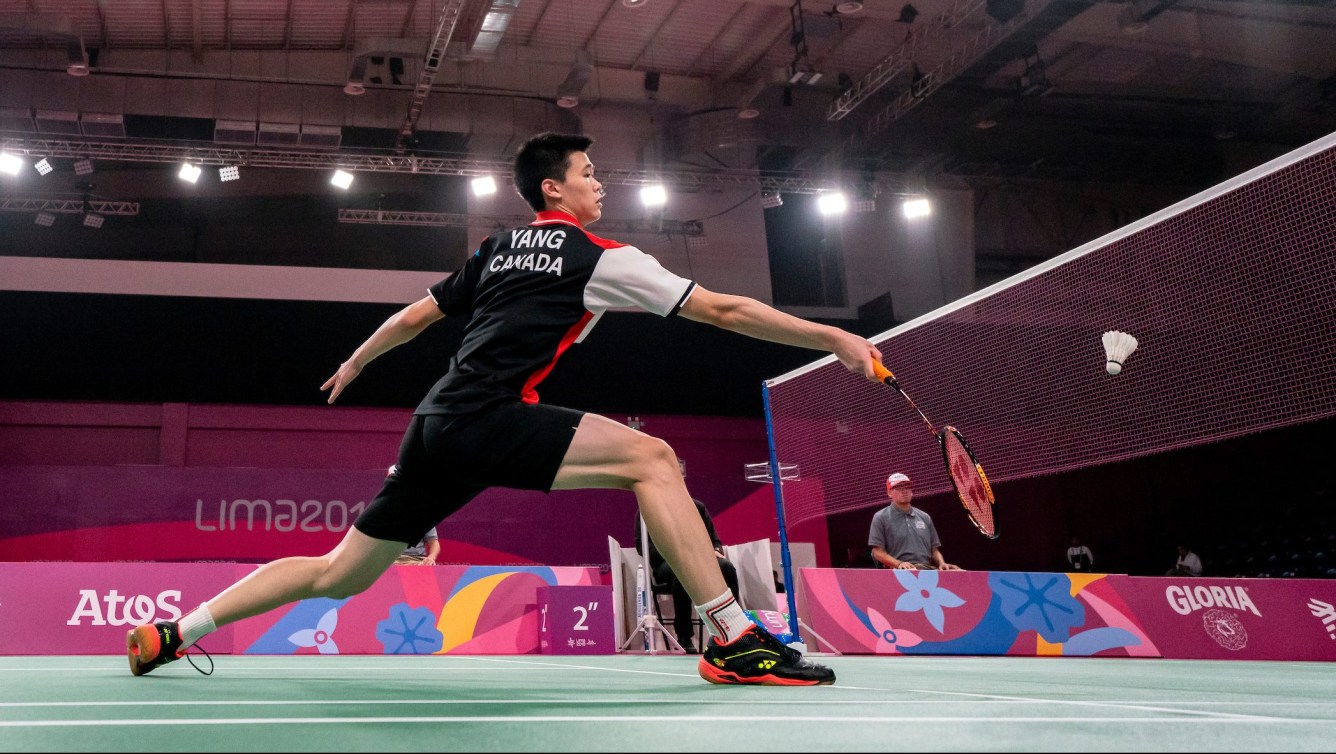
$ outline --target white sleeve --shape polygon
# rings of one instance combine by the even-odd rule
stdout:
[[[662,267],[654,258],[633,246],[620,246],[602,252],[584,292],[584,304],[589,311],[598,312],[611,308],[634,307],[663,316],[675,314],[687,300],[695,287],[695,282],[680,277]]]

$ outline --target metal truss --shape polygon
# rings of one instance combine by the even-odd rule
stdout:
[[[418,81],[411,96],[409,108],[396,140],[396,151],[400,153],[404,151],[407,142],[413,135],[425,101],[430,92],[441,62],[459,19],[466,0],[447,0],[443,8],[436,32],[425,57]]]
[[[0,211],[23,212],[45,212],[75,214],[91,213],[110,216],[129,216],[138,215],[140,206],[138,202],[117,201],[90,199],[69,199],[29,198],[8,196],[0,198]]]
[[[209,144],[160,144],[125,140],[109,141],[8,137],[0,139],[0,149],[18,154],[66,158],[145,163],[171,163],[190,162],[197,165],[329,170],[340,169],[352,172],[397,173],[470,177],[510,175],[512,163],[507,159],[401,154],[390,152],[328,152],[274,148],[232,148]],[[759,190],[766,193],[813,194],[857,183],[854,177],[835,174],[811,175],[799,173],[766,174],[740,169],[701,170],[656,170],[600,165],[598,177],[603,184],[640,186],[659,183],[684,191],[717,190]]]
[[[875,115],[863,127],[863,137],[873,137],[936,91],[973,65],[987,53],[1050,5],[1053,0],[1030,0],[1022,11],[1003,24],[989,24],[950,52],[946,59],[931,71],[924,75],[919,83],[903,92],[893,101]]]
[[[505,229],[525,225],[533,220],[533,215],[488,215],[364,209],[339,209],[338,221],[344,223],[469,228]],[[600,220],[596,229],[601,233],[650,233],[698,237],[704,234],[702,223],[696,220],[682,221],[657,219],[653,220]]]
[[[835,100],[828,109],[827,120],[841,120],[910,66],[926,43],[941,36],[948,30],[957,26],[965,19],[986,5],[986,0],[961,0],[931,22],[914,28],[905,43],[866,74],[846,93]]]

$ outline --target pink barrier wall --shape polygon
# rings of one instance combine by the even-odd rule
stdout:
[[[1145,657],[1184,659],[1336,660],[1336,581],[1288,579],[1189,579],[1092,574],[950,571],[802,569],[803,601],[799,611],[812,635],[803,636],[809,644],[850,654],[908,654]]]
[[[597,586],[603,582],[596,568],[459,566],[394,566],[366,592],[346,600],[309,599],[227,626],[201,643],[212,654],[523,654],[539,652],[539,588],[557,586]],[[255,566],[217,563],[158,564],[154,563],[0,563],[0,584],[5,584],[0,614],[0,655],[47,654],[121,654],[128,628],[141,623],[175,619],[248,573]]]
[[[331,549],[378,491],[386,469],[394,460],[411,411],[333,407],[289,407],[41,402],[0,402],[0,560],[153,561],[225,560],[259,562],[294,554],[318,554]],[[630,542],[635,518],[635,498],[628,492],[601,490],[543,493],[496,489],[488,490],[442,525],[442,563],[607,565],[606,536]],[[685,464],[689,489],[715,513],[717,528],[726,544],[776,536],[773,500],[768,487],[744,480],[743,465],[766,459],[764,423],[757,419],[643,416],[644,431],[667,440]],[[810,536],[825,551],[823,528]]]

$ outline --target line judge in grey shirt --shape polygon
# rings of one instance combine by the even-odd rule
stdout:
[[[897,472],[889,476],[886,483],[887,494],[893,503],[878,511],[873,517],[869,533],[869,542],[874,560],[889,568],[916,570],[920,569],[961,570],[958,566],[946,562],[941,554],[939,538],[931,518],[927,513],[912,506],[913,490],[912,482],[907,475]]]

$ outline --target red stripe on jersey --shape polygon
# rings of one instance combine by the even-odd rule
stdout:
[[[561,340],[552,359],[540,370],[532,375],[524,384],[521,395],[522,402],[530,404],[538,404],[539,398],[535,388],[551,371],[560,357],[574,342],[584,328],[593,317],[593,313],[586,310],[580,320],[568,330]]]
[[[536,220],[530,225],[540,225],[556,223],[569,224],[581,229],[592,242],[606,250],[626,246],[624,243],[599,237],[590,233],[580,225],[574,216],[564,211],[550,210],[544,210],[536,214]]]

